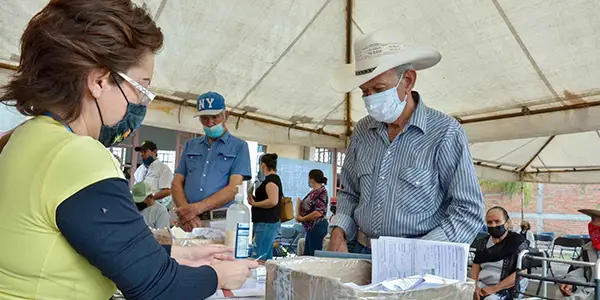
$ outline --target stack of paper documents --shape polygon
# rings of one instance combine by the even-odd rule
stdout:
[[[363,291],[380,291],[391,292],[413,290],[439,287],[444,285],[458,283],[458,280],[450,280],[437,276],[427,274],[423,276],[417,275],[399,279],[389,279],[382,282],[363,286],[359,286],[354,283],[346,283],[346,285]]]
[[[239,298],[255,298],[253,297],[263,298],[265,294],[265,284],[260,284],[253,278],[248,278],[247,280],[241,288],[237,290],[219,290],[212,296],[207,299],[216,299]]]
[[[438,276],[442,278],[453,280],[460,282],[465,282],[467,278],[467,269],[469,248],[469,244],[462,244],[415,239],[411,239],[388,237],[379,237],[381,238],[372,240],[372,283],[381,283],[389,279],[406,278],[416,275],[426,276],[426,274]]]
[[[265,266],[261,266],[257,268],[256,269],[256,279],[258,284],[265,284],[266,282],[267,273],[266,268]]]

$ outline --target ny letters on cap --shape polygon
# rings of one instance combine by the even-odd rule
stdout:
[[[208,92],[199,96],[197,102],[197,112],[196,116],[209,116],[216,115],[222,112],[226,109],[225,100],[223,96],[218,93],[214,92]]]

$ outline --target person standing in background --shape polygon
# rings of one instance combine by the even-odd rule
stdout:
[[[309,172],[309,185],[312,189],[303,200],[297,199],[297,212],[296,221],[303,224],[306,234],[303,255],[314,256],[314,250],[323,250],[323,238],[327,235],[329,222],[326,220],[328,200],[328,193],[326,188],[327,180],[322,171],[317,169],[314,169]]]
[[[171,183],[173,179],[173,171],[164,163],[157,159],[157,145],[151,141],[144,141],[141,145],[134,148],[135,151],[140,153],[143,164],[138,167],[134,173],[135,183],[144,182],[148,183],[152,191],[151,197],[167,208],[171,201]]]
[[[172,183],[172,190],[180,225],[187,233],[202,225],[201,220],[207,221],[226,218],[226,210],[213,211],[224,207],[228,207],[232,203],[237,192],[237,186],[241,185],[243,181],[251,179],[250,155],[248,145],[245,141],[230,134],[226,126],[228,116],[224,97],[215,92],[209,92],[199,96],[197,104],[198,117],[206,135],[187,141]]]
[[[265,261],[273,258],[273,243],[281,227],[280,218],[281,201],[284,197],[281,180],[277,173],[277,154],[264,154],[261,158],[259,167],[265,178],[255,192],[255,196],[249,195],[247,200],[252,207],[252,219],[254,231],[254,238],[256,246],[256,254],[252,256],[255,258],[264,257]]]
[[[535,248],[536,247],[535,238],[534,234],[531,231],[531,225],[529,221],[522,221],[520,234],[524,236],[529,243],[529,247],[531,248]]]

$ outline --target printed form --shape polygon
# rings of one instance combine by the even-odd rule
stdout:
[[[415,239],[411,239],[390,237],[379,237],[381,238],[372,240],[372,283],[379,283],[392,278],[404,278],[416,275],[423,276],[427,274],[433,275],[448,279],[457,280],[460,282],[465,282],[467,278],[467,269],[469,248],[469,244],[463,244]]]

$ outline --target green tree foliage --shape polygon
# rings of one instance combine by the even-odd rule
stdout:
[[[528,206],[530,204],[534,194],[534,183],[510,182],[506,182],[486,180],[480,180],[480,185],[484,193],[496,193],[504,195],[512,199],[516,198],[520,199],[521,190],[521,186],[523,183],[524,206]]]

